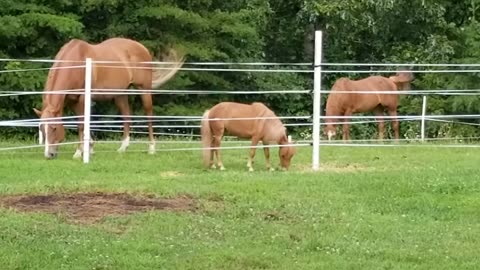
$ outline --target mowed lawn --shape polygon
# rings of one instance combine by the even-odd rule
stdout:
[[[144,194],[157,197],[174,197],[187,194],[195,199],[198,206],[195,211],[152,211],[121,216],[108,216],[93,224],[71,223],[60,215],[20,212],[13,209],[0,209],[0,255],[1,269],[476,269],[480,264],[480,149],[472,148],[465,149],[425,147],[388,147],[378,148],[322,147],[321,171],[311,172],[311,147],[301,147],[289,172],[267,172],[264,168],[263,150],[257,152],[255,172],[249,173],[246,168],[247,150],[225,150],[223,154],[226,171],[203,170],[199,151],[159,152],[153,156],[134,150],[147,150],[147,145],[132,145],[126,154],[115,153],[118,144],[97,145],[97,151],[88,165],[72,159],[73,146],[63,146],[59,159],[48,161],[42,158],[42,149],[20,153],[0,152],[0,195],[90,192],[126,192],[136,196]],[[200,145],[167,144],[156,148],[195,147]],[[277,148],[272,152],[273,164],[278,165]]]

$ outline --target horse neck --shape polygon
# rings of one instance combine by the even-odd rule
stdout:
[[[44,94],[43,103],[43,107],[48,109],[53,112],[62,114],[64,106],[66,94],[48,93]],[[63,78],[58,76],[58,70],[51,70],[53,71],[48,77],[45,88],[45,91],[52,92],[60,92],[69,89],[66,87],[68,82],[68,76],[64,76]]]
[[[330,118],[325,119],[325,121],[327,124],[327,126],[334,126],[333,122],[337,122],[338,120],[338,118],[332,118],[330,117],[337,116],[341,116],[341,111],[339,107],[338,101],[335,95],[332,95],[329,99],[326,105],[326,116]],[[334,98],[332,99],[330,99],[330,98]]]
[[[78,75],[83,73],[75,68],[67,68],[72,66],[81,65],[81,63],[85,58],[84,52],[82,50],[82,46],[85,42],[78,40],[73,40],[63,46],[57,54],[54,60],[61,60],[76,61],[74,62],[56,62],[52,67],[48,75],[44,90],[51,92],[60,92],[73,89],[79,89],[83,87],[80,82],[83,78],[79,79]],[[65,103],[66,94],[49,93],[45,95],[44,102],[44,107],[47,106],[53,112],[57,114],[62,115],[63,110]]]
[[[48,94],[47,97],[47,103],[45,104],[44,105],[45,108],[49,108],[48,109],[56,114],[59,114],[60,116],[63,114],[63,110],[65,103],[65,99],[66,95],[64,94]]]
[[[286,131],[285,127],[281,121],[279,120],[281,119],[275,118],[277,119],[272,119],[266,120],[266,131],[267,129],[270,134],[268,135],[276,142],[280,145],[285,144],[287,143],[285,139],[286,137]]]
[[[283,146],[288,144],[288,137],[287,139],[286,129],[285,131],[281,133],[281,134],[277,139],[277,144]]]

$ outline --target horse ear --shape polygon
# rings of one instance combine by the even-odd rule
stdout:
[[[43,112],[35,108],[33,108],[33,110],[39,118],[40,116],[41,118],[42,113]]]

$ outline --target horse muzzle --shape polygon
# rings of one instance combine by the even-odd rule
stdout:
[[[45,154],[45,158],[49,160],[57,158],[58,155],[59,154],[50,152]]]
[[[332,138],[334,138],[336,134],[334,132],[328,131],[327,135],[328,139],[329,142],[330,140],[331,142]]]

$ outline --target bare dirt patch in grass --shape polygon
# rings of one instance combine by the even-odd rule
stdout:
[[[14,209],[21,212],[40,212],[64,216],[68,222],[84,224],[91,224],[99,221],[106,216],[117,216],[126,215],[138,212],[157,211],[192,211],[197,209],[197,203],[190,195],[184,195],[173,198],[155,198],[152,196],[135,196],[124,193],[111,193],[95,192],[93,193],[51,194],[52,195],[21,195],[0,197],[0,206]]]

